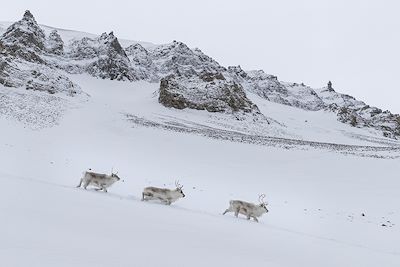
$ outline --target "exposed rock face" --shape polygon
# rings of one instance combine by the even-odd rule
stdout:
[[[256,105],[255,105],[247,98],[241,85],[231,81],[227,81],[223,75],[219,73],[208,73],[204,72],[199,76],[194,75],[190,76],[176,75],[172,74],[162,79],[161,78],[160,89],[159,102],[165,106],[180,109],[188,108],[202,110],[206,110],[210,112],[227,112],[229,113],[242,111],[248,113],[253,112],[260,113]]]
[[[53,30],[49,35],[49,36],[46,42],[46,49],[49,53],[57,55],[62,55],[64,52],[64,43],[61,37],[56,30]]]
[[[206,110],[210,112],[221,112],[232,113],[236,112],[251,113],[259,113],[258,107],[248,99],[242,85],[231,78],[224,68],[211,58],[205,55],[201,50],[197,49],[192,50],[184,44],[180,42],[175,41],[169,44],[156,47],[150,54],[157,69],[161,75],[167,75],[165,78],[161,79],[160,88],[159,102],[165,106],[180,109],[188,108],[202,110]],[[228,74],[226,78],[224,74]]]

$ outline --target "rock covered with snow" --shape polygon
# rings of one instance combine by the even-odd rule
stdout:
[[[228,67],[228,70],[231,75],[235,75],[232,77],[239,82],[249,91],[257,95],[270,101],[309,110],[319,110],[324,107],[324,103],[318,96],[313,89],[303,84],[291,83],[286,83],[280,82],[276,76],[268,74],[261,70],[248,71],[248,72],[243,71],[240,66],[234,66],[232,67]]]
[[[125,50],[128,57],[131,63],[131,67],[135,70],[141,80],[148,80],[154,82],[159,81],[158,69],[154,62],[152,57],[148,50],[138,43],[129,46]]]
[[[206,55],[199,49],[191,49],[185,44],[174,40],[171,44],[160,45],[149,51],[152,59],[157,68],[160,75],[165,76],[172,74],[192,75],[192,74],[201,72],[214,73],[223,71],[226,69],[221,66],[214,60]]]
[[[190,49],[185,43],[174,41],[172,43],[158,46],[149,53],[151,58],[157,69],[159,76],[165,76],[161,80],[159,94],[159,102],[167,107],[173,107],[179,109],[189,108],[193,109],[204,110],[211,112],[220,112],[233,113],[237,112],[246,113],[260,113],[257,106],[248,99],[242,85],[230,78],[224,67],[198,49]]]
[[[0,46],[2,51],[6,51],[10,55],[21,58],[28,61],[33,62],[43,63],[43,61],[39,55],[40,52],[44,50],[45,46],[45,35],[43,31],[39,26],[30,11],[26,11],[20,21],[16,22],[9,27],[3,34],[0,39]]]
[[[171,74],[161,80],[160,85],[159,102],[165,106],[180,109],[188,108],[201,110],[205,110],[211,112],[225,112],[229,113],[238,112],[250,113],[252,112],[259,113],[258,107],[248,99],[241,85],[231,81],[227,81],[221,73],[213,73],[203,72],[198,75]]]
[[[333,88],[331,82],[329,82],[327,87],[315,90],[325,104],[326,108],[325,109],[336,113],[339,121],[349,124],[354,127],[360,127],[373,128],[381,131],[384,136],[392,138],[400,138],[400,116],[397,114],[393,114],[389,111],[382,111],[381,109],[374,107],[368,105],[362,101],[360,101],[349,95],[336,92]]]
[[[23,87],[30,90],[44,91],[52,94],[57,93],[64,93],[70,96],[73,96],[81,92],[79,85],[75,84],[60,70],[47,63],[45,59],[47,55],[46,40],[44,32],[40,27],[31,13],[27,10],[22,19],[10,26],[0,38],[0,84],[9,87]],[[54,33],[51,38],[59,40]]]
[[[86,37],[80,40],[76,40],[70,44],[68,56],[76,60],[87,60],[88,64],[84,67],[87,72],[93,76],[105,79],[118,80],[127,80],[132,81],[140,79],[131,68],[129,59],[119,42],[111,31],[109,34],[105,33],[94,39]]]

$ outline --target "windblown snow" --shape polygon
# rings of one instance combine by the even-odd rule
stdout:
[[[163,45],[125,41],[119,42],[112,33],[99,36],[78,32],[41,26],[47,39],[39,43],[40,49],[29,47],[24,54],[5,55],[6,72],[0,73],[0,86],[0,160],[1,164],[0,179],[5,188],[0,195],[0,252],[1,266],[80,266],[84,267],[115,266],[400,266],[400,260],[400,204],[398,167],[400,162],[400,143],[396,134],[396,115],[367,105],[361,101],[335,91],[329,86],[317,90],[301,84],[280,82],[275,76],[259,71],[244,72],[240,67],[224,68],[197,49],[191,49],[179,42]],[[269,212],[261,217],[258,223],[228,214],[221,215],[233,198],[256,203],[261,193],[266,194]],[[174,181],[179,179],[186,197],[169,206],[154,202],[140,202],[143,187],[150,186],[174,188]],[[108,174],[113,169],[124,181],[116,182],[106,193],[75,188],[83,174],[87,169]],[[170,77],[165,88],[166,102],[160,101],[160,79]],[[6,32],[11,23],[1,23],[0,34]],[[8,46],[21,45],[10,41],[16,36],[9,33]],[[31,26],[37,27],[30,14],[25,14]],[[32,65],[38,68],[39,74],[32,74]],[[184,88],[195,89],[194,96]],[[212,110],[224,107],[224,112]]]

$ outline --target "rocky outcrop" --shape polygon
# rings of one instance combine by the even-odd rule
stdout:
[[[165,106],[180,109],[188,108],[200,110],[205,110],[211,112],[228,112],[226,113],[241,112],[250,113],[252,112],[259,113],[258,107],[248,99],[241,85],[231,81],[227,81],[223,75],[219,73],[208,73],[204,72],[199,75],[188,76],[172,74],[162,79],[160,83],[159,102]]]

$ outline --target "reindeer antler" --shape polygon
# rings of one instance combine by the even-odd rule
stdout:
[[[183,187],[184,186],[179,184],[179,180],[177,180],[176,179],[175,184],[178,189],[182,189]]]
[[[259,196],[259,200],[260,204],[264,204],[266,205],[269,204],[264,201],[265,195],[266,194],[262,194],[260,195]]]

